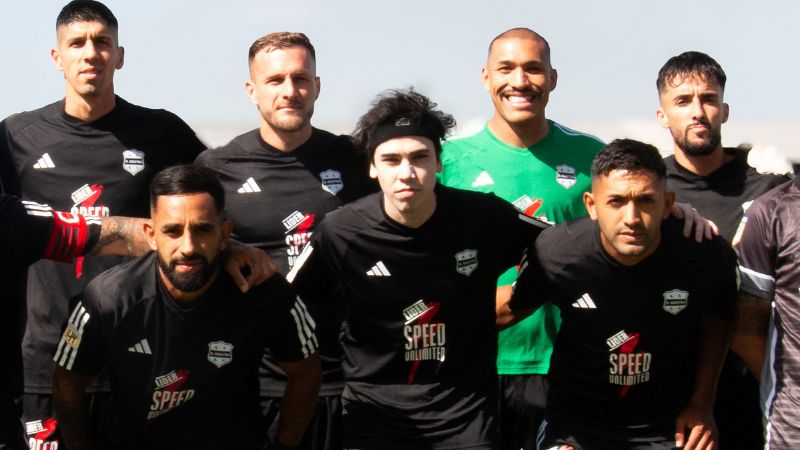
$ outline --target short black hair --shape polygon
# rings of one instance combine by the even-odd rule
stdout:
[[[151,211],[155,207],[158,197],[170,195],[184,195],[202,193],[207,193],[211,196],[220,215],[224,215],[225,199],[224,189],[214,171],[205,167],[191,164],[169,167],[156,174],[150,185],[150,203]]]
[[[598,153],[593,161],[591,168],[592,177],[606,176],[614,170],[620,170],[632,172],[639,172],[647,170],[653,171],[661,180],[666,178],[666,166],[657,148],[649,144],[631,139],[616,139],[607,145]]]
[[[676,86],[688,77],[698,76],[707,81],[711,81],[716,82],[724,91],[726,80],[726,74],[718,63],[708,55],[704,53],[696,51],[688,51],[671,58],[664,64],[660,70],[656,81],[658,92],[661,93],[666,89],[667,85]]]
[[[67,25],[74,22],[86,22],[95,21],[103,23],[108,27],[118,29],[118,22],[116,18],[109,8],[101,2],[93,0],[73,0],[63,7],[58,16],[56,22],[56,28]]]
[[[376,148],[380,142],[376,142],[376,131],[383,127],[395,125],[400,121],[405,125],[419,129],[424,128],[426,132],[422,136],[430,139],[434,144],[437,156],[441,153],[441,144],[450,129],[454,127],[456,123],[453,116],[436,109],[437,104],[425,96],[417,92],[413,88],[388,90],[379,94],[373,102],[370,109],[359,119],[352,135],[356,147],[365,152],[371,162]]]

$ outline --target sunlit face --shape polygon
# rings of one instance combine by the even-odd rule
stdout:
[[[190,293],[206,287],[216,274],[219,266],[218,255],[227,245],[232,226],[217,210],[213,198],[206,192],[197,194],[160,196],[151,212],[152,224],[144,226],[152,249],[157,252],[160,272],[167,286],[185,293]]]
[[[63,72],[66,83],[68,98],[72,93],[82,97],[99,97],[114,94],[113,79],[115,70],[121,69],[124,62],[124,49],[118,45],[117,30],[97,21],[75,21],[57,28],[57,47],[51,50],[51,56],[57,68]]]
[[[721,124],[726,122],[728,118],[728,105],[723,102],[723,90],[716,82],[697,76],[685,76],[676,87],[670,83],[678,80],[669,80],[659,97],[661,106],[657,111],[657,117],[662,127],[669,129],[676,147],[690,156],[701,156],[710,154],[721,147]]]
[[[549,97],[549,93],[556,88],[557,72],[551,66],[546,53],[545,44],[541,40],[529,38],[505,38],[495,42],[488,57],[487,64],[482,73],[484,86],[489,92],[495,107],[495,113],[509,124],[522,125],[545,119],[545,110]]]
[[[436,185],[436,173],[441,170],[441,164],[436,154],[435,146],[430,139],[419,136],[406,136],[387,140],[376,147],[370,168],[370,176],[379,182],[384,198],[384,208],[387,215],[399,223],[414,227],[422,225],[434,212],[436,205],[434,189]]]
[[[265,49],[257,53],[250,65],[251,79],[246,82],[246,91],[251,99],[258,107],[261,117],[261,122],[276,132],[294,132],[311,130],[310,120],[313,114],[315,102],[319,94],[320,81],[316,74],[315,60],[305,47],[290,47],[283,49]]]
[[[656,250],[661,240],[661,223],[668,213],[674,201],[674,194],[665,192],[665,180],[658,178],[654,172],[648,170],[634,172],[615,170],[606,175],[593,177],[591,193],[584,193],[584,202],[591,218],[599,223],[601,242],[604,248],[615,260],[625,265],[637,264]]]

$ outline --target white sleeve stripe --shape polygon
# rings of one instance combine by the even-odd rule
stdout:
[[[42,204],[34,202],[23,200],[21,201],[27,210],[37,210],[48,211],[52,210],[50,206],[46,204]]]
[[[80,342],[79,342],[71,353],[71,356],[67,365],[66,369],[71,370],[78,352],[79,348]],[[84,328],[90,317],[89,313],[85,313],[81,318],[78,334],[82,336]]]
[[[48,217],[52,217],[52,213],[50,212],[44,212],[31,210],[27,210],[27,215],[31,216]]]
[[[290,271],[287,275],[286,278],[289,283],[292,283],[298,272],[304,264],[313,251],[313,246],[309,243],[303,250]]]
[[[310,355],[309,348],[309,343],[304,334],[303,333],[301,324],[296,312],[293,308],[290,312],[294,319],[298,332],[298,338],[301,344],[301,349],[303,354],[306,358]]]
[[[743,266],[739,265],[739,267],[740,271],[750,276],[762,279],[768,280],[774,282],[775,278],[769,275],[761,273]]]
[[[296,303],[302,311],[307,321],[308,321],[312,328],[312,330],[316,329],[316,324],[311,315],[309,314],[305,304],[299,296],[297,296],[296,299]]]
[[[307,319],[310,319],[309,315],[301,310],[297,302],[296,302],[292,310],[296,315],[296,320],[298,320],[302,326],[304,334],[308,340],[314,344],[314,347],[319,346],[318,345],[314,331],[315,326],[310,326]]]
[[[68,326],[73,323],[76,317],[82,309],[82,304],[79,303],[73,310],[68,320]],[[56,353],[54,357],[54,361],[58,362],[65,345],[65,342],[62,335],[62,339],[59,342]]]

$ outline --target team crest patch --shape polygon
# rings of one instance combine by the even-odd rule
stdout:
[[[67,327],[64,333],[63,338],[64,342],[71,348],[76,349],[80,343],[81,337],[81,332],[78,330],[70,323]]]
[[[663,309],[667,312],[676,315],[686,308],[688,305],[688,299],[689,293],[682,290],[674,289],[663,293],[664,300]]]
[[[124,150],[123,153],[123,169],[130,173],[131,175],[135,175],[144,170],[145,166],[144,156],[144,152],[137,150]]]
[[[320,173],[320,178],[322,182],[322,188],[326,191],[334,195],[341,191],[343,187],[343,183],[340,172],[335,170],[327,170]]]
[[[571,166],[564,164],[555,166],[556,172],[556,181],[565,188],[568,189],[576,184],[577,172],[575,168]]]
[[[231,362],[233,357],[232,353],[233,349],[233,345],[222,341],[215,341],[208,344],[209,349],[208,356],[208,360],[213,364],[219,368]]]
[[[456,264],[456,271],[466,276],[470,276],[476,269],[478,267],[477,250],[473,250],[467,249],[455,254]]]

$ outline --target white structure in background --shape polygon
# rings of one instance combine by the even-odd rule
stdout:
[[[794,121],[754,122],[743,122],[732,120],[722,126],[723,146],[736,147],[742,144],[753,144],[753,149],[748,158],[749,163],[762,172],[781,173],[792,172],[789,161],[800,162],[800,145],[797,138],[798,123]],[[654,117],[647,119],[592,120],[574,120],[554,118],[560,123],[568,127],[591,134],[607,142],[617,138],[632,138],[655,145],[665,156],[673,153],[672,142],[669,131],[660,127]],[[211,147],[223,146],[234,137],[255,127],[251,124],[191,124],[201,139]],[[460,119],[455,135],[468,135],[481,130],[485,123],[484,119]],[[343,135],[352,131],[353,124],[317,124],[322,128]]]

